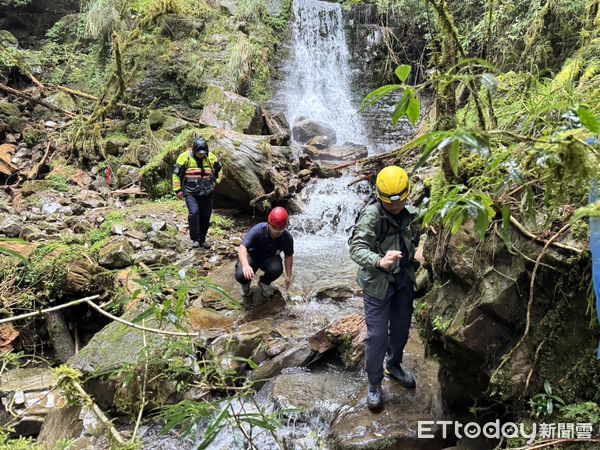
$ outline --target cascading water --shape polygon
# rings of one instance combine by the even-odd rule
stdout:
[[[285,109],[286,117],[291,124],[300,117],[326,122],[336,129],[338,143],[351,142],[368,145],[366,128],[358,112],[356,99],[352,99],[352,75],[349,63],[350,55],[343,26],[342,5],[318,0],[293,0],[293,33],[290,57],[282,70],[284,78],[276,96]]]

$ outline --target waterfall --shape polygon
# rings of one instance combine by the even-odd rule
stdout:
[[[326,122],[337,130],[337,143],[352,142],[366,145],[369,144],[365,126],[358,112],[358,100],[352,98],[352,76],[349,63],[350,55],[343,25],[342,4],[315,0],[293,0],[293,12],[291,54],[283,69],[283,81],[278,93],[279,100],[284,106],[286,116],[291,125],[300,117]]]

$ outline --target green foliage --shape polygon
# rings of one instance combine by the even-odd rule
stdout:
[[[237,6],[236,17],[237,20],[242,20],[250,22],[258,22],[264,19],[268,14],[265,0],[241,0]]]
[[[232,44],[230,52],[230,58],[226,70],[230,74],[233,81],[232,89],[237,93],[242,95],[247,92],[250,78],[252,74],[254,55],[250,41],[244,34]]]
[[[430,224],[436,217],[440,219],[444,226],[449,228],[453,234],[457,233],[465,222],[470,219],[475,221],[475,228],[480,238],[483,239],[491,222],[494,218],[496,214],[495,210],[492,208],[493,202],[489,194],[479,191],[467,189],[464,185],[451,186],[447,193],[435,203],[430,204],[423,218],[424,224]]]
[[[551,417],[555,410],[559,410],[565,406],[563,399],[552,393],[552,388],[549,382],[547,380],[544,384],[544,392],[534,395],[530,401],[530,405],[532,406],[534,413],[536,417],[544,416]]]
[[[9,436],[13,430],[1,427],[0,428],[0,450],[43,450],[44,447],[36,443],[34,439],[28,438],[20,437],[16,439],[10,439]]]
[[[435,331],[445,332],[448,329],[452,322],[452,319],[444,319],[443,317],[439,316],[435,316],[432,321],[432,326],[433,324],[432,330]]]
[[[565,422],[576,423],[590,423],[594,426],[600,423],[600,406],[594,402],[581,402],[583,403],[570,404],[563,406],[560,410],[560,416]]]

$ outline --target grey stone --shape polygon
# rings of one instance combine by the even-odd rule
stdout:
[[[169,264],[173,262],[176,255],[173,251],[167,250],[157,249],[153,249],[137,253],[139,254],[134,255],[134,263],[136,264],[143,263],[147,265],[161,264],[162,265]]]
[[[308,341],[303,341],[263,364],[257,369],[251,372],[250,378],[253,380],[260,386],[264,383],[264,381],[277,375],[285,368],[292,367],[301,367],[306,365],[312,361],[317,353],[311,349],[311,347]]]
[[[167,225],[165,221],[160,221],[156,222],[153,222],[151,226],[152,226],[152,230],[156,232],[166,230],[167,226]]]
[[[92,224],[86,219],[82,219],[75,223],[74,227],[73,225],[73,230],[77,233],[84,234],[82,233],[87,233],[88,231],[92,229]]]
[[[19,217],[12,215],[4,214],[0,216],[0,233],[6,236],[11,238],[18,237],[23,226],[22,222],[17,218]]]
[[[112,269],[113,268],[123,268],[129,266],[133,263],[133,255],[134,249],[126,238],[118,238],[109,242],[99,251],[98,258],[98,263],[104,267]]]
[[[323,122],[306,119],[304,120],[297,120],[292,128],[292,134],[295,141],[299,143],[304,144],[316,136],[326,136],[329,140],[331,144],[336,144],[337,136],[335,131],[331,126]]]
[[[319,148],[314,146],[310,146],[305,149],[305,153],[309,155],[313,159],[321,161],[334,161],[347,162],[352,161],[366,157],[368,154],[368,150],[366,146],[352,143],[344,143],[343,145],[324,148]]]
[[[52,368],[25,368],[10,370],[0,376],[0,411],[7,414],[14,415],[11,420],[17,433],[25,435],[35,435],[39,432],[45,417],[52,409],[66,405],[66,399],[60,390],[54,389],[56,383]]]
[[[134,166],[126,165],[121,165],[117,172],[117,185],[121,188],[134,183],[138,180],[139,168]]]
[[[111,228],[111,230],[112,234],[117,235],[123,235],[124,233],[124,228],[122,224],[113,224]]]
[[[99,208],[105,206],[105,202],[101,195],[96,192],[88,190],[82,190],[75,196],[75,200],[79,202],[82,205],[87,208]]]
[[[29,242],[33,242],[38,241],[43,238],[44,234],[38,227],[31,225],[25,225],[21,230],[19,236],[20,238]]]
[[[44,203],[41,208],[41,212],[46,215],[54,214],[54,213],[59,211],[61,209],[61,205],[59,203],[55,202],[47,202],[49,203]]]

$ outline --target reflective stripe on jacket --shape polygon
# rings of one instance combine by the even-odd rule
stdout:
[[[193,157],[191,150],[187,150],[180,154],[176,162],[172,177],[172,189],[176,193],[182,190],[187,182],[199,180],[206,180],[212,185],[220,183],[222,176],[222,170],[218,170],[218,178],[214,177],[215,167],[218,163],[217,157],[210,151],[207,156],[201,160],[202,168],[198,164],[197,159]],[[185,167],[185,171],[182,175],[180,171]]]
[[[372,204],[365,207],[356,224],[350,246],[350,256],[359,266],[357,277],[357,282],[364,292],[370,296],[380,299],[384,298],[393,280],[393,275],[375,266],[376,262],[383,257],[388,250],[407,250],[409,261],[414,260],[415,250],[410,225],[415,215],[409,211],[409,207],[405,207],[400,217],[400,223],[396,222],[390,214],[376,204]],[[380,245],[377,241],[377,234],[380,227],[381,213],[388,223],[389,229]],[[416,282],[414,270],[411,264],[406,264],[404,269],[415,285]]]

